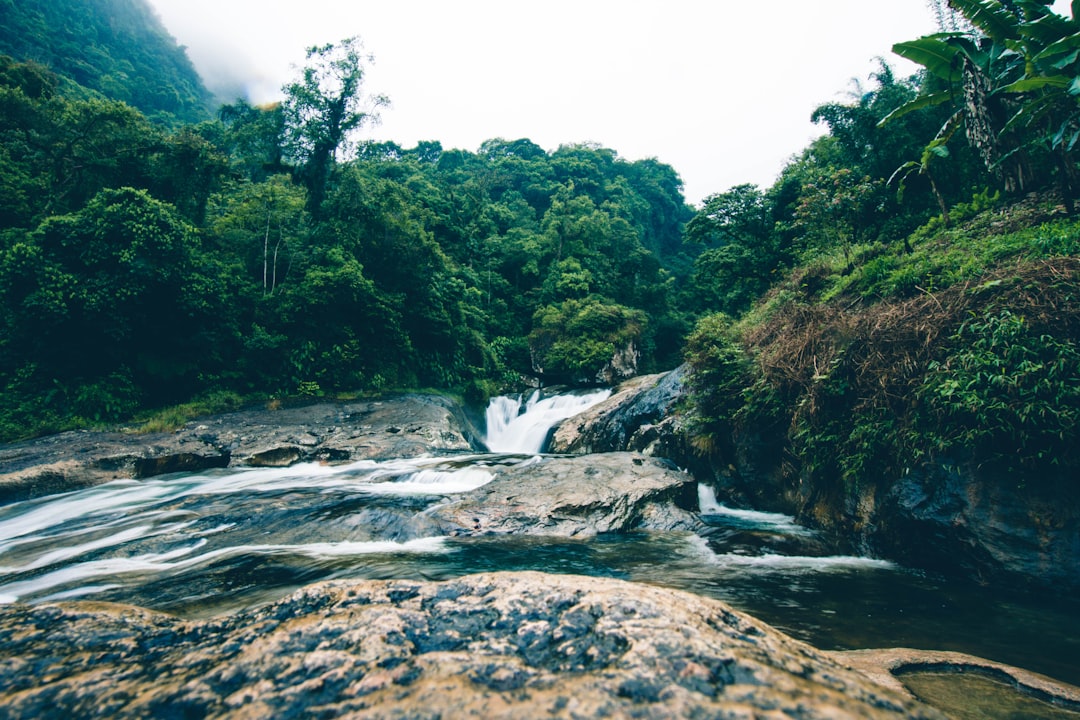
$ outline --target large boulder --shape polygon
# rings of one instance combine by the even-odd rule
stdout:
[[[1005,477],[975,463],[939,461],[914,467],[896,483],[882,487],[868,486],[859,489],[847,509],[850,525],[874,549],[908,565],[962,574],[985,583],[1015,584],[1019,581],[1059,590],[1080,587],[1080,497],[1075,490],[1075,477],[1044,477],[1023,482],[1015,477]]]
[[[628,451],[636,451],[668,457],[661,449],[673,428],[675,403],[682,397],[686,368],[680,368],[670,372],[636,377],[620,384],[606,400],[573,417],[563,421],[554,429],[549,446],[551,453],[582,453]]]
[[[194,472],[230,466],[282,466],[311,461],[341,463],[363,459],[379,460],[476,451],[482,448],[480,437],[461,405],[441,396],[416,394],[378,400],[314,404],[274,409],[253,408],[191,421],[175,432],[142,434],[82,431],[65,433],[0,447],[0,504],[90,486],[122,478],[139,479],[172,472]]]
[[[696,480],[663,461],[632,453],[612,453],[577,457],[540,457],[520,464],[490,468],[495,476],[491,482],[434,508],[425,514],[426,519],[441,525],[443,532],[458,534],[520,534],[586,537],[608,532],[623,532],[636,529],[691,530],[700,528]]]
[[[941,718],[938,713],[847,668],[830,657],[716,601],[681,592],[606,579],[526,573],[494,573],[437,583],[406,581],[338,581],[309,586],[272,605],[210,620],[188,621],[127,606],[86,603],[0,607],[0,705],[8,718],[144,717],[271,718],[323,717],[422,718],[650,717]]]

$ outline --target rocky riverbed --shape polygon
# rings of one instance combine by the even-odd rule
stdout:
[[[1059,477],[1004,477],[963,457],[936,457],[911,467],[895,482],[872,476],[841,493],[835,480],[804,466],[776,437],[754,427],[735,427],[732,437],[719,439],[716,453],[701,453],[692,447],[676,409],[685,392],[683,368],[672,372],[636,378],[619,386],[609,399],[560,424],[553,432],[551,448],[553,452],[580,453],[632,450],[666,458],[691,471],[701,481],[715,488],[721,497],[735,504],[782,512],[832,535],[860,552],[977,583],[1029,587],[1053,593],[1080,587],[1080,493],[1075,479],[1062,472]]]
[[[0,504],[96,485],[120,478],[146,478],[174,472],[194,472],[223,467],[285,467],[301,462],[343,463],[363,459],[413,458],[424,455],[466,453],[484,449],[478,431],[460,405],[442,396],[413,394],[379,400],[336,403],[320,403],[276,409],[258,407],[192,421],[174,432],[141,434],[119,431],[74,431],[0,447]]]
[[[287,717],[317,715],[368,717],[940,717],[895,681],[900,671],[923,664],[960,670],[990,666],[970,656],[912,651],[854,655],[823,653],[717,601],[686,592],[604,578],[504,571],[429,583],[412,580],[335,580],[306,586],[286,597],[226,614],[182,618],[129,605],[48,600],[0,605],[0,706],[9,717]],[[471,543],[506,536],[576,539],[649,530],[693,536],[702,529],[696,479],[661,457],[678,447],[677,419],[670,413],[681,384],[677,373],[632,380],[588,414],[564,422],[555,434],[556,448],[603,454],[520,456],[488,455],[467,412],[444,398],[423,395],[275,410],[255,409],[200,420],[168,434],[71,433],[0,448],[0,504],[130,478],[110,495],[145,489],[154,500],[120,531],[111,510],[93,520],[81,552],[106,548],[110,533],[140,542],[162,559],[230,556],[229,545],[215,549],[227,527],[241,545],[262,552],[445,538]],[[271,500],[256,518],[238,508],[225,517],[221,500],[194,514],[184,474],[178,488],[156,477],[179,472],[203,472],[215,498],[257,487]],[[24,535],[6,546],[3,573],[18,573],[15,587],[62,581],[65,570],[48,570],[58,552],[30,555],[38,536]],[[288,467],[314,462],[306,487],[281,478],[227,474],[225,469]],[[415,494],[403,503],[335,498],[322,493],[379,493],[403,479]],[[1045,679],[1019,686],[1069,705],[1080,691]],[[450,492],[424,489],[423,473],[450,479],[466,467],[471,485]],[[295,529],[298,522],[317,523],[301,534],[311,546],[273,538]],[[169,541],[171,522],[198,515],[187,535]],[[418,463],[363,463],[369,460],[429,458]],[[1030,679],[1031,675],[993,663],[994,670]],[[69,593],[62,584],[45,585],[43,592]],[[147,520],[158,513],[166,524],[155,530]]]

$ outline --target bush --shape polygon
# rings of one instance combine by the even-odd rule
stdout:
[[[594,296],[583,300],[573,299],[540,308],[534,316],[529,341],[534,367],[547,376],[564,376],[572,380],[585,380],[593,378],[611,361],[616,351],[640,340],[646,320],[644,312],[602,300]]]
[[[731,319],[723,314],[714,314],[701,319],[687,340],[686,359],[689,369],[689,395],[693,407],[690,419],[690,427],[695,446],[703,450],[713,449],[721,437],[728,434],[735,418],[743,410],[754,382],[753,366],[732,330]]]
[[[939,450],[971,449],[1005,471],[1030,473],[1076,462],[1080,440],[1080,349],[1076,338],[1055,336],[1008,309],[988,310],[965,323],[951,339],[956,347],[945,360],[932,363],[919,394],[924,409],[920,417],[921,436],[933,441]]]

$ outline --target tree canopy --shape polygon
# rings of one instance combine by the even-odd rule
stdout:
[[[41,65],[63,80],[70,94],[105,98],[126,103],[156,121],[173,124],[197,122],[208,118],[214,102],[183,48],[178,46],[145,0],[19,0],[0,2],[0,54]]]

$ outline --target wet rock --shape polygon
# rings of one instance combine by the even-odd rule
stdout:
[[[673,415],[675,403],[682,397],[685,368],[680,368],[671,372],[637,377],[620,384],[608,399],[577,415],[562,422],[554,429],[549,446],[550,452],[579,454],[597,452],[637,451],[649,455],[671,457],[672,453],[664,451],[665,443],[670,443],[672,433],[676,428]]]
[[[463,408],[450,399],[432,395],[409,395],[381,400],[340,403],[324,403],[277,409],[255,408],[203,418],[174,432],[137,435],[123,432],[70,432],[0,447],[0,503],[8,503],[54,493],[68,491],[123,478],[139,479],[172,472],[195,472],[230,466],[276,467],[311,461],[339,463],[362,459],[378,460],[473,451],[482,447],[477,433]]]
[[[636,529],[695,530],[701,527],[696,511],[698,505],[696,480],[666,462],[632,453],[609,453],[577,457],[538,457],[535,461],[492,469],[495,477],[490,483],[430,510],[427,516],[441,524],[445,532],[457,534],[524,534],[585,537],[607,532],[623,532]]]
[[[936,672],[956,674],[970,673],[999,680],[1014,688],[1020,693],[1076,712],[1080,710],[1080,688],[1020,668],[958,652],[922,650],[903,648],[891,648],[833,652],[829,654],[839,662],[867,676],[877,683],[914,699],[914,695],[906,688],[902,680],[905,674],[920,672]]]
[[[1025,483],[1016,477],[1000,477],[991,470],[968,463],[937,462],[914,468],[889,488],[864,488],[852,514],[881,551],[907,564],[962,573],[981,582],[1011,584],[1020,581],[1058,589],[1080,587],[1080,495],[1075,490],[1075,477],[1032,479]]]
[[[493,573],[438,583],[404,581],[331,582],[310,586],[273,605],[203,621],[186,621],[125,606],[84,603],[0,607],[0,706],[7,717],[359,717],[372,718],[543,717],[676,718],[709,717],[890,718],[941,718],[935,711],[874,682],[826,655],[720,603],[682,592],[605,579],[526,573]]]

